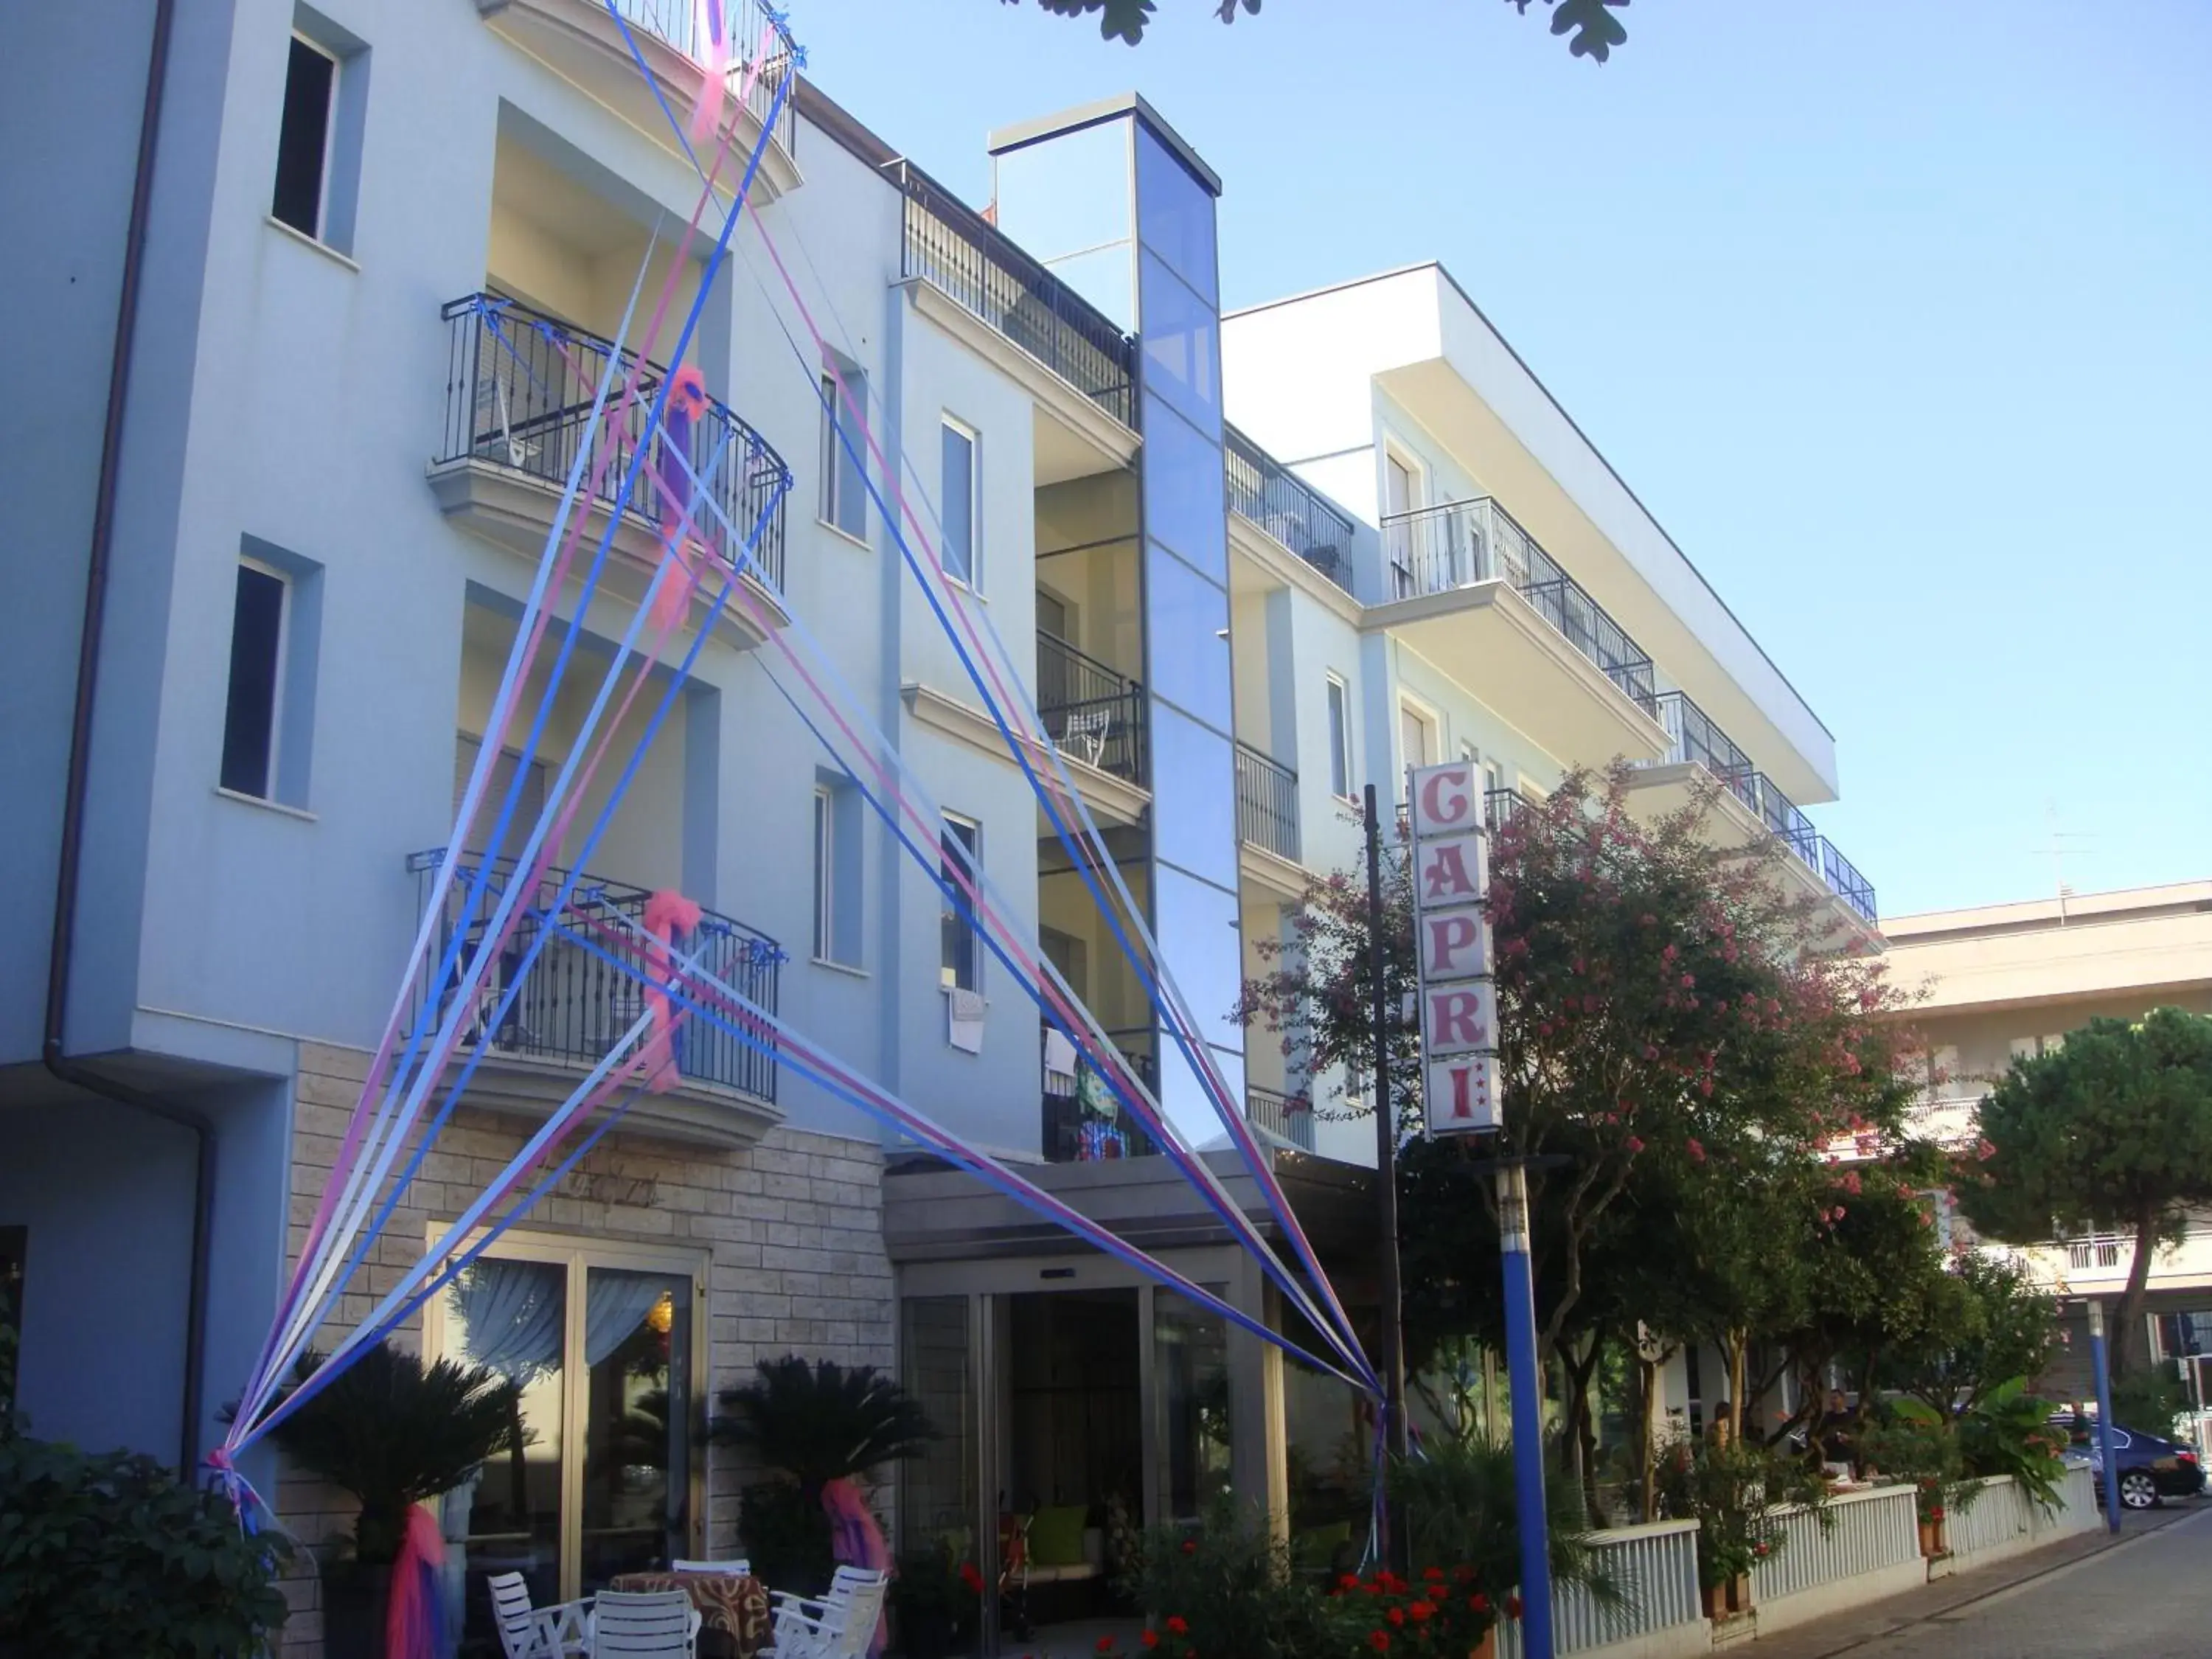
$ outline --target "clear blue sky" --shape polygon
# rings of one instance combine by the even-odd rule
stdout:
[[[2212,3],[2191,0],[1636,0],[1626,46],[1602,68],[1571,58],[1539,15],[1492,0],[1275,0],[1224,29],[1206,0],[1165,0],[1144,46],[1101,42],[1092,24],[987,0],[796,0],[793,20],[822,87],[971,202],[988,197],[987,131],[1133,86],[1224,176],[1220,213],[1224,303],[1233,307],[1425,258],[1445,263],[1626,477],[1837,735],[1844,797],[1813,815],[1876,885],[1887,914],[2049,894],[2053,828],[2067,836],[2066,879],[2082,890],[2212,876]]]

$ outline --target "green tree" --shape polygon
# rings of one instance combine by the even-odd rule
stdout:
[[[1614,12],[1629,0],[1541,0],[1552,11],[1552,33],[1568,36],[1571,53],[1601,63],[1607,60],[1612,48],[1626,42],[1626,30]],[[1036,0],[1043,10],[1066,18],[1098,15],[1102,38],[1137,45],[1157,8],[1156,0]],[[1257,15],[1262,0],[1206,0],[1223,23],[1234,23],[1240,10]],[[1505,0],[1525,16],[1533,0]],[[1003,3],[1018,3],[1018,0],[1003,0]]]
[[[1880,1373],[1881,1378],[1942,1413],[1971,1413],[1996,1390],[2015,1380],[2032,1385],[2047,1366],[2057,1342],[2056,1304],[2023,1265],[1985,1253],[1967,1250],[1948,1267],[1957,1291],[1953,1306],[1916,1349],[1894,1355]]]
[[[2101,1018],[2070,1035],[2060,1049],[2016,1060],[1978,1109],[1979,1159],[1960,1187],[1961,1206],[1976,1227],[1992,1237],[2019,1243],[2047,1243],[2055,1231],[2116,1231],[2132,1236],[2135,1253],[2112,1336],[2111,1365],[2115,1376],[2125,1375],[2133,1355],[2152,1257],[2160,1244],[2180,1240],[2191,1207],[2212,1203],[2212,1018],[2165,1006],[2133,1023]]]

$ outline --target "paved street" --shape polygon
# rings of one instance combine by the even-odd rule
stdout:
[[[2212,1647],[2212,1504],[2195,1504],[2124,1518],[2124,1535],[2115,1544],[2100,1534],[1935,1584],[1924,1591],[1758,1644],[1745,1651],[1758,1659],[2070,1659],[2095,1655],[2117,1659],[2201,1659]]]

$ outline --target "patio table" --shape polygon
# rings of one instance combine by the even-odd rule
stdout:
[[[751,1659],[768,1640],[770,1626],[769,1599],[767,1585],[752,1576],[720,1572],[639,1571],[617,1575],[610,1581],[607,1588],[620,1592],[654,1592],[675,1589],[684,1592],[702,1617],[702,1638],[711,1632],[718,1636],[725,1651],[738,1659]]]

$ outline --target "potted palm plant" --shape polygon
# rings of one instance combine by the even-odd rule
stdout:
[[[355,1496],[361,1504],[347,1553],[323,1564],[325,1649],[328,1659],[373,1659],[382,1651],[392,1565],[399,1554],[410,1507],[467,1482],[488,1459],[527,1443],[520,1417],[520,1386],[491,1370],[442,1359],[428,1364],[386,1343],[365,1349],[270,1434],[294,1465]],[[320,1367],[320,1355],[305,1356],[294,1389]]]
[[[834,1481],[855,1480],[890,1462],[917,1455],[935,1435],[921,1407],[895,1382],[866,1366],[854,1367],[788,1356],[760,1363],[756,1380],[719,1395],[722,1413],[709,1424],[713,1440],[749,1449],[772,1478],[744,1487],[738,1528],[756,1573],[771,1584],[811,1596],[826,1589],[836,1565],[831,1521],[823,1504],[823,1492]]]

